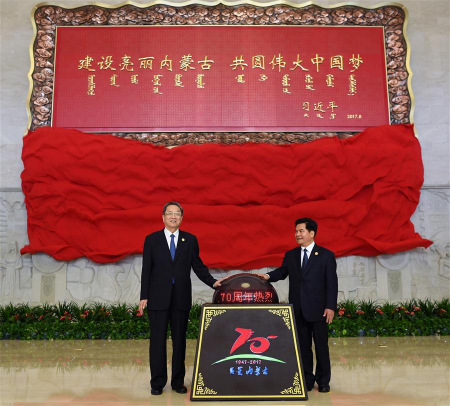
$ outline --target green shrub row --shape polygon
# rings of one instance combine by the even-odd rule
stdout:
[[[32,306],[25,304],[0,306],[0,339],[32,340],[37,339],[144,339],[149,337],[149,324],[146,312],[140,317],[136,306],[121,304],[114,305],[97,303],[79,305],[73,302],[69,303],[64,302],[56,305],[46,305]],[[334,337],[379,336],[409,336],[448,335],[450,330],[450,299],[435,301],[428,300],[413,300],[397,304],[388,302],[360,301],[347,301],[339,303],[335,318],[329,328],[329,336]],[[197,338],[202,306],[197,304],[192,307],[189,320],[187,338]]]

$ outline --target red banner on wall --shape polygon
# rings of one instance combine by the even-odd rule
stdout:
[[[30,243],[22,249],[22,253],[45,252],[60,260],[68,260],[84,256],[98,262],[113,262],[131,254],[142,252],[145,235],[162,228],[162,206],[168,201],[178,200],[186,210],[181,229],[196,234],[200,243],[202,260],[210,267],[224,269],[252,269],[281,264],[284,252],[295,247],[294,222],[298,217],[312,217],[318,221],[317,243],[334,251],[337,256],[356,255],[371,256],[429,246],[432,242],[419,237],[409,219],[418,205],[423,177],[420,146],[410,125],[376,127],[348,139],[326,138],[309,143],[282,146],[249,144],[228,146],[215,144],[189,145],[168,149],[104,134],[96,135],[72,130],[41,128],[24,137],[22,185],[28,216],[28,235]]]
[[[84,27],[57,27],[52,125],[56,127],[75,128],[88,131],[354,131],[389,123],[389,113],[383,27],[239,26],[182,26]]]

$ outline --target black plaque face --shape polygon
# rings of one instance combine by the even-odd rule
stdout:
[[[291,305],[253,305],[207,305],[203,306],[192,384],[191,400],[307,400],[307,393],[301,364],[300,351],[297,339],[295,322]]]

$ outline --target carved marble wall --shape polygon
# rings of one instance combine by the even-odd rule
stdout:
[[[32,261],[30,256],[21,256],[19,250],[27,242],[26,225],[26,210],[22,192],[0,192],[0,303],[12,303],[31,301],[31,295],[33,267]]]
[[[140,255],[134,255],[116,263],[108,264],[98,264],[83,258],[68,262],[57,261],[45,254],[38,254],[21,256],[19,250],[27,242],[26,231],[26,212],[21,191],[0,193],[0,304],[28,302],[35,303],[66,301],[75,301],[80,303],[96,301],[108,303],[124,302],[137,303],[139,299],[142,259]],[[369,258],[353,256],[338,258],[339,300],[362,299],[400,301],[415,298],[426,298],[439,299],[450,296],[450,188],[433,189],[422,189],[421,201],[413,219],[416,229],[421,235],[434,241],[433,245],[426,250],[422,248],[393,255],[384,255]],[[212,297],[212,290],[201,282],[193,272],[192,277],[195,302],[210,302]],[[280,299],[287,302],[288,280],[275,283]],[[229,271],[211,270],[216,278],[241,272],[239,270]],[[266,272],[271,269],[253,270],[253,273]]]

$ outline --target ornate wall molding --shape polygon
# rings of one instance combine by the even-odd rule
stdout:
[[[391,124],[408,123],[412,121],[413,99],[410,83],[411,77],[409,62],[408,42],[405,34],[407,18],[407,13],[403,6],[397,4],[376,6],[371,9],[349,4],[326,8],[313,4],[296,5],[277,2],[261,5],[250,1],[245,4],[221,3],[211,5],[189,2],[184,4],[159,3],[148,5],[139,5],[132,3],[117,6],[87,5],[70,9],[54,5],[38,5],[33,11],[32,17],[35,33],[30,52],[32,64],[29,75],[30,81],[29,104],[29,129],[34,130],[43,126],[51,125],[53,86],[55,38],[56,26],[143,25],[259,25],[380,26],[385,27],[385,41]],[[355,133],[267,133],[231,133],[177,132],[175,133],[113,133],[118,136],[159,145],[170,146],[188,144],[201,144],[209,142],[229,144],[247,142],[281,144],[307,142],[324,137],[348,138]]]

